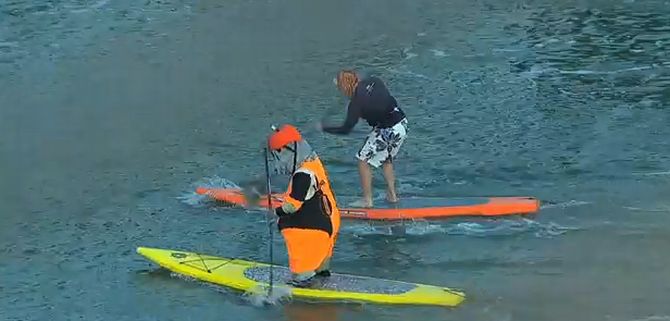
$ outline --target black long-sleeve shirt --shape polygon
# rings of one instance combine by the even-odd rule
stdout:
[[[382,80],[373,76],[359,81],[347,109],[347,116],[342,126],[333,126],[323,127],[323,131],[328,133],[344,135],[349,134],[360,118],[366,120],[371,127],[388,128],[393,126],[405,118],[404,112],[399,108],[396,100],[389,92]]]

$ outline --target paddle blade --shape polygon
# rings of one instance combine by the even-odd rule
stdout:
[[[245,204],[247,204],[247,206],[252,205],[257,205],[261,198],[260,192],[259,194],[258,190],[254,187],[244,187],[242,190],[242,196],[243,194],[245,200]]]

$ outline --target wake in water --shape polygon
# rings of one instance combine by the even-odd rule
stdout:
[[[565,234],[569,231],[577,230],[580,228],[564,226],[553,222],[543,223],[525,218],[519,219],[510,219],[482,220],[478,222],[432,222],[419,220],[380,224],[372,223],[367,224],[363,223],[343,225],[342,230],[359,236],[374,235],[408,235],[419,236],[436,234],[459,235],[475,237],[508,236],[530,233],[539,238],[549,238]]]
[[[440,234],[469,236],[476,237],[509,236],[530,233],[539,238],[548,238],[565,234],[569,231],[580,229],[575,227],[563,226],[554,222],[543,223],[524,217],[519,218],[489,219],[470,219],[466,222],[452,220],[445,222],[422,220],[411,220],[396,222],[362,222],[350,221],[340,227],[342,232],[361,236],[372,235],[389,235],[398,236],[407,235],[418,236]],[[204,206],[211,202],[209,197],[195,193],[196,187],[219,188],[240,188],[240,186],[228,179],[217,176],[212,177],[204,178],[191,185],[191,190],[178,197],[182,202],[191,206],[199,207]],[[543,202],[541,209],[545,209],[558,207],[563,208],[587,205],[591,202],[571,200],[571,201],[555,203],[549,202]],[[258,215],[258,223],[267,223],[266,218],[262,215]]]
[[[81,5],[74,6],[72,5],[66,5],[65,7],[69,9],[71,9],[70,13],[76,14],[83,13],[100,9],[109,3],[110,0],[100,0],[90,5],[85,6]]]
[[[541,210],[553,208],[564,208],[580,206],[591,204],[593,203],[591,202],[584,201],[570,200],[572,201],[561,202],[557,203],[545,201],[543,201],[541,206],[540,208]]]
[[[633,173],[633,175],[640,176],[670,176],[670,171],[659,171],[657,172],[645,172]]]
[[[645,204],[647,205],[641,207],[635,206],[623,206],[623,208],[633,211],[648,212],[670,212],[670,204],[662,203],[659,203],[655,204]]]
[[[198,181],[191,185],[190,191],[187,192],[176,198],[188,205],[196,207],[200,207],[206,205],[210,200],[208,196],[204,195],[197,194],[195,191],[197,187],[216,188],[239,188],[241,187],[228,179],[217,176],[212,176],[214,177],[204,178]]]
[[[633,321],[670,321],[670,316],[664,315],[662,316],[654,315],[652,316],[651,316],[644,318],[632,320]]]

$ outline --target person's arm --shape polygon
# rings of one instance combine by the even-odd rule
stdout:
[[[322,127],[322,131],[333,134],[344,135],[349,134],[358,121],[360,114],[360,106],[353,100],[348,104],[347,114],[346,118],[342,126],[334,126]]]
[[[309,174],[302,172],[298,172],[293,175],[292,179],[291,192],[284,200],[282,206],[276,208],[275,211],[276,215],[281,217],[282,216],[291,214],[297,212],[301,208],[306,197],[309,189],[311,185],[311,177]]]

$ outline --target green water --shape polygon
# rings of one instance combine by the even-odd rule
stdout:
[[[670,3],[666,1],[376,1],[287,2],[267,1],[44,1],[7,0],[0,5],[0,313],[1,320],[403,320],[669,320],[670,245],[670,125]],[[346,103],[330,82],[338,69],[347,67],[364,68],[383,78],[408,115],[411,131],[396,166],[400,196],[440,196],[533,195],[544,201],[539,215],[492,220],[470,219],[408,223],[405,235],[392,234],[386,225],[345,221],[333,263],[337,271],[455,287],[467,293],[467,301],[456,309],[295,302],[261,308],[238,293],[171,276],[135,254],[135,246],[174,248],[267,261],[267,229],[259,213],[227,208],[198,199],[192,192],[199,183],[219,185],[239,182],[264,171],[259,149],[270,125],[289,122],[298,126],[326,163],[337,194],[357,195],[358,178],[353,157],[368,129],[362,122],[350,137],[334,137],[315,132],[313,123],[327,113],[329,122],[341,121]],[[275,237],[276,262],[286,263],[283,242]]]

